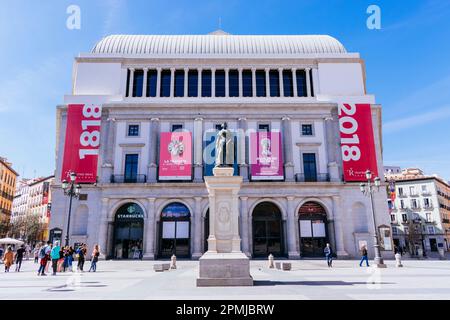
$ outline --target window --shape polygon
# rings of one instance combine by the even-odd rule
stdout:
[[[422,192],[427,192],[427,185],[422,185],[421,188],[422,188]]]
[[[184,70],[176,70],[175,73],[175,78],[174,87],[175,85],[174,91],[175,89],[174,96],[177,97],[183,97],[184,95]]]
[[[415,187],[413,186],[411,186],[409,187],[410,191],[410,195],[412,196],[416,194],[415,191]]]
[[[181,131],[183,130],[183,124],[174,124],[171,126],[171,130],[172,132]]]
[[[198,71],[196,70],[189,70],[188,75],[188,97],[197,97],[198,95]]]
[[[229,96],[232,97],[238,97],[239,95],[239,75],[238,70],[230,70],[229,73]]]
[[[280,96],[279,79],[279,74],[278,70],[270,70],[269,74],[270,88],[270,96],[273,97],[278,97]]]
[[[315,94],[314,93],[313,80],[312,73],[312,68],[309,72],[310,76],[310,85],[311,95],[313,98]]]
[[[395,222],[396,220],[396,216],[394,215],[389,216],[391,217],[391,222]]]
[[[245,97],[250,97],[253,95],[252,80],[252,71],[250,70],[243,70],[242,75],[242,95]]]
[[[430,199],[428,198],[424,198],[424,206],[425,208],[429,208],[430,206]]]
[[[147,91],[146,96],[149,97],[156,97],[157,91],[157,70],[149,70],[147,74]]]
[[[409,234],[409,227],[404,227],[404,232],[405,234]]]
[[[306,75],[304,70],[297,70],[296,73],[297,89],[297,93],[299,97],[305,97],[307,96],[306,79]]]
[[[225,97],[225,71],[223,70],[216,70],[215,75],[215,96],[218,97]]]
[[[302,124],[302,136],[312,136],[313,134],[313,128],[312,124]]]
[[[128,136],[139,136],[139,125],[129,125],[128,128]]]
[[[398,230],[397,227],[392,227],[392,233],[393,235],[397,235],[398,234]]]
[[[256,96],[259,97],[265,97],[266,95],[266,78],[265,71],[263,70],[257,70],[256,73]]]
[[[400,200],[400,208],[405,209],[404,202],[404,200]]]
[[[404,194],[403,188],[401,187],[398,188],[399,194],[401,196],[405,195]]]
[[[270,132],[270,125],[268,124],[259,124],[258,127],[258,131],[261,132]]]
[[[202,73],[202,89],[201,96],[204,97],[211,97],[212,95],[212,74],[211,70],[203,70]]]
[[[317,181],[317,174],[316,159],[316,155],[313,153],[304,153],[303,156],[303,165],[305,178],[305,182],[313,182]]]
[[[284,96],[287,97],[293,97],[293,82],[292,71],[290,70],[283,70],[282,75],[283,73],[283,86]]]
[[[138,163],[138,154],[127,154],[125,157],[125,165],[124,178],[124,182],[135,182],[137,181]]]
[[[407,222],[408,220],[407,214],[402,214],[402,220],[403,222]]]
[[[126,89],[126,97],[129,97],[129,93],[130,77],[130,71],[128,68],[127,72],[127,76]],[[3,176],[2,174],[2,178],[3,180]]]
[[[132,96],[135,97],[142,97],[143,93],[143,85],[144,71],[142,70],[135,70],[134,72],[133,87],[133,91]]]
[[[428,234],[435,234],[435,231],[434,226],[428,226]]]
[[[415,199],[411,199],[411,208],[415,208],[414,209],[418,208],[417,204],[417,200]]]
[[[171,71],[169,70],[162,70],[161,75],[161,83],[160,96],[163,97],[170,97],[170,93],[171,77]]]
[[[428,222],[432,222],[431,213],[426,213],[426,221]]]

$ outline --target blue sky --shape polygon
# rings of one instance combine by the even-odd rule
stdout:
[[[6,156],[21,175],[29,177],[53,174],[54,169],[55,123],[56,105],[62,102],[64,94],[70,93],[73,57],[82,52],[89,52],[97,41],[107,34],[205,34],[218,28],[220,17],[222,29],[233,34],[329,34],[339,39],[350,52],[359,52],[366,63],[368,92],[374,94],[383,107],[383,125],[384,161],[386,165],[414,166],[423,168],[426,173],[440,175],[450,181],[450,1],[434,1],[326,0],[288,1],[262,0],[254,1],[220,0],[190,1],[105,0],[92,1],[62,0],[30,1],[16,0],[0,3],[0,62],[0,156]],[[367,7],[375,3],[381,8],[382,30],[370,30],[366,27]],[[66,29],[67,7],[74,4],[81,8],[81,30]]]

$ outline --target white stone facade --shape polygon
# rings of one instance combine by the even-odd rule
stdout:
[[[383,173],[381,130],[381,106],[375,103],[375,97],[366,93],[364,64],[357,53],[347,53],[334,38],[332,42],[294,39],[283,44],[300,47],[305,40],[305,52],[294,50],[263,51],[260,46],[254,51],[233,50],[228,55],[224,49],[202,53],[201,49],[189,51],[189,42],[183,42],[184,36],[177,36],[186,47],[177,50],[176,41],[168,41],[175,46],[170,51],[151,51],[156,37],[122,41],[111,38],[96,46],[92,53],[82,54],[75,59],[72,92],[57,109],[56,156],[55,182],[52,186],[52,216],[49,229],[60,229],[64,240],[69,206],[68,197],[64,196],[60,185],[68,103],[100,103],[103,107],[100,152],[97,185],[83,185],[82,193],[87,195],[87,200],[74,200],[72,208],[70,244],[85,242],[91,248],[98,243],[106,256],[114,257],[115,218],[117,210],[126,203],[136,203],[144,213],[142,257],[148,259],[160,258],[161,238],[161,213],[168,204],[175,202],[184,204],[190,213],[189,258],[199,258],[205,250],[206,216],[208,209],[208,196],[203,177],[202,143],[205,132],[226,120],[230,129],[257,130],[260,124],[268,124],[271,130],[282,132],[285,180],[281,181],[254,182],[249,179],[248,139],[243,138],[238,141],[239,171],[244,180],[239,194],[241,247],[244,253],[254,257],[255,243],[254,209],[261,203],[269,202],[277,207],[281,216],[282,239],[281,244],[283,255],[292,259],[305,256],[300,235],[299,211],[303,204],[313,202],[322,206],[326,214],[326,227],[327,239],[339,257],[358,257],[360,241],[366,241],[371,255],[374,230],[369,200],[361,193],[358,183],[343,183],[342,178],[342,161],[339,140],[337,105],[342,102],[371,104],[378,172]],[[169,131],[173,124],[183,124],[183,129],[193,133],[193,181],[183,182],[163,182],[158,180],[157,171],[158,167],[159,133]],[[224,97],[214,97],[214,79],[212,79],[212,97],[189,97],[186,92],[182,97],[174,97],[173,78],[176,70],[199,70],[224,70],[227,81],[231,70],[239,71],[239,92],[237,97],[230,97],[230,87],[226,84]],[[138,174],[146,176],[142,183],[112,183],[111,175],[123,175],[125,155],[131,152],[139,155]],[[156,70],[158,77],[155,97],[146,95],[146,76],[142,96],[133,96],[134,75],[135,70]],[[268,75],[270,70],[293,72],[293,96],[284,96],[283,84],[280,77],[279,96],[269,96],[270,85]],[[316,182],[302,182],[303,167],[302,154],[306,152],[315,154],[317,173],[325,178]],[[378,192],[374,200],[377,226],[391,226],[384,192]],[[212,47],[225,39],[228,46],[248,45],[247,40],[229,35],[209,35],[205,38]],[[255,73],[258,69],[266,71],[266,96],[256,96]],[[253,95],[244,97],[242,86],[242,70],[252,70]],[[171,70],[171,88],[169,97],[162,97],[160,75],[163,70]],[[295,85],[295,70],[306,70],[305,96],[300,96]],[[129,124],[139,124],[139,135],[130,137],[126,134]],[[313,135],[302,136],[302,124],[312,125]],[[384,251],[383,256],[392,256],[392,251]],[[283,47],[282,35],[277,43]]]

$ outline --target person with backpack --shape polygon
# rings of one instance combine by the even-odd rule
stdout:
[[[51,257],[53,273],[51,274],[54,276],[56,275],[58,264],[59,259],[60,261],[60,254],[61,248],[59,244],[59,241],[57,241],[56,240],[55,245],[51,250],[50,257]]]
[[[362,257],[359,265],[360,265],[361,268],[362,266],[363,261],[367,262],[366,263],[366,266],[369,267],[368,254],[366,246],[364,245],[361,249],[361,255]]]
[[[92,253],[91,261],[91,265],[89,271],[90,273],[92,269],[93,272],[96,272],[96,267],[100,253],[99,245],[97,244],[96,244]]]
[[[332,267],[332,263],[333,255],[332,257],[333,253],[332,248],[331,248],[329,243],[327,243],[325,248],[324,249],[324,253],[327,261],[328,267]]]
[[[47,245],[41,247],[41,248],[39,252],[40,264],[38,272],[38,277],[39,275],[43,276],[46,276],[45,270],[50,257],[51,247],[52,245],[50,241],[49,242],[48,240]]]
[[[20,245],[22,246],[16,251],[15,257],[16,267],[15,271],[18,272],[20,272],[21,265],[24,257],[24,255],[26,252],[25,246],[24,245]]]

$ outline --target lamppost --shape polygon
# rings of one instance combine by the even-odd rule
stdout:
[[[80,193],[81,187],[79,184],[75,184],[76,176],[77,176],[75,172],[70,172],[70,182],[63,180],[62,184],[62,188],[64,192],[64,196],[65,195],[70,197],[69,206],[68,218],[66,234],[65,241],[65,246],[69,246],[69,241],[70,219],[71,215],[72,199],[73,197],[78,198]]]
[[[374,263],[377,267],[382,268],[386,268],[382,257],[381,257],[379,241],[378,232],[375,220],[375,215],[373,201],[373,194],[375,191],[379,191],[380,184],[380,178],[375,176],[373,184],[371,183],[372,177],[372,172],[368,169],[365,174],[367,179],[367,184],[361,183],[360,185],[360,189],[363,194],[370,197],[371,210],[372,214],[374,231],[374,250],[375,252]]]

